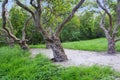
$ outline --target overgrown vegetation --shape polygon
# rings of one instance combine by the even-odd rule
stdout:
[[[3,47],[1,48],[0,49],[0,80],[113,80],[118,77],[120,77],[120,73],[116,72],[115,72],[108,67],[95,66],[89,67],[83,66],[77,67],[73,67],[65,68],[58,66],[55,65],[51,62],[44,56],[40,55],[38,55],[34,58],[30,57],[30,53],[26,51],[24,51],[16,47],[16,48]]]
[[[27,52],[19,49],[17,48],[13,48],[4,47],[0,48],[0,60],[1,58],[0,63],[0,80],[50,80],[52,77],[53,76],[58,74],[57,70],[58,72],[58,70],[57,66],[53,65],[47,58],[41,55],[36,56],[35,58],[31,58],[30,55],[31,54]]]

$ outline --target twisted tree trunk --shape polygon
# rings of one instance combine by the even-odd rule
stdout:
[[[115,41],[110,39],[109,41],[108,39],[108,48],[107,53],[110,54],[115,54],[116,53],[115,46]]]
[[[78,4],[73,8],[71,12],[68,16],[69,17],[67,17],[61,22],[62,23],[58,25],[54,33],[53,33],[54,35],[51,34],[51,36],[49,36],[49,32],[47,32],[44,28],[42,24],[42,18],[41,20],[42,14],[42,5],[41,7],[42,0],[36,0],[34,3],[34,0],[30,0],[30,3],[32,7],[34,7],[35,10],[30,9],[30,8],[23,4],[18,0],[15,0],[17,4],[18,5],[27,11],[32,15],[34,22],[35,26],[39,31],[42,35],[45,41],[45,42],[49,43],[47,45],[51,44],[50,45],[51,49],[52,47],[53,53],[54,58],[51,60],[58,62],[64,61],[67,60],[67,56],[65,54],[63,47],[62,48],[61,43],[59,37],[60,33],[62,30],[64,26],[67,22],[71,20],[75,13],[78,9],[84,2],[86,0],[79,0]]]
[[[101,0],[104,2],[102,3],[101,4],[100,0],[96,0],[98,5],[99,5],[100,8],[104,10],[104,14],[102,14],[101,22],[100,23],[100,27],[104,32],[105,35],[108,42],[108,48],[107,53],[110,54],[115,54],[116,52],[115,47],[115,43],[120,40],[120,39],[117,35],[119,31],[117,30],[119,30],[120,22],[120,0],[117,0],[116,12],[117,16],[116,14],[117,17],[115,25],[113,27],[113,20],[112,15],[107,8],[107,0]],[[106,13],[109,19],[109,24],[108,29],[105,25],[105,21]]]
[[[28,50],[29,48],[27,43],[25,42],[27,41],[24,41],[20,40],[19,43],[20,47],[24,50]]]
[[[46,49],[50,49],[50,43],[47,41],[45,41],[46,47]]]
[[[54,58],[52,60],[56,62],[60,62],[68,60],[68,59],[63,48],[61,44],[61,42],[59,38],[55,36],[53,36],[51,37],[52,41],[48,43],[50,43],[51,50],[52,48]]]

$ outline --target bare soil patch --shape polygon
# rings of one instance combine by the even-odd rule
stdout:
[[[120,71],[120,53],[119,53],[112,55],[107,54],[104,52],[99,52],[85,51],[75,50],[65,49],[66,55],[67,55],[69,60],[64,62],[55,62],[55,64],[58,64],[64,66],[64,67],[73,66],[85,65],[89,66],[97,64],[100,65],[106,66],[110,66],[114,69],[118,71]],[[38,54],[40,53],[41,54],[45,55],[49,58],[53,58],[53,55],[52,50],[48,49],[30,49],[31,54],[32,52],[32,57],[33,57]]]

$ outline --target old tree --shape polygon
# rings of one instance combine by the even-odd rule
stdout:
[[[66,23],[71,20],[78,8],[83,4],[85,0],[80,0],[78,3],[72,10],[64,20],[63,18],[63,20],[57,27],[55,31],[50,34],[44,29],[42,21],[42,16],[41,16],[43,11],[44,11],[42,7],[42,2],[44,1],[40,0],[30,0],[30,4],[32,7],[33,8],[29,8],[29,7],[18,0],[15,0],[17,5],[26,10],[26,11],[30,13],[33,19],[35,26],[40,33],[41,33],[45,41],[45,42],[49,43],[50,46],[53,51],[53,54],[54,58],[52,60],[59,62],[64,61],[68,59],[66,55],[65,54],[63,47],[62,48],[61,43],[59,37],[61,31]],[[10,32],[6,27],[6,15],[5,17],[6,10],[5,12],[6,8],[5,7],[8,2],[8,0],[4,0],[3,2],[2,9],[2,15],[3,23],[3,27],[9,34],[14,40],[19,41],[17,42],[22,44],[20,45],[24,45],[24,42],[26,45],[25,33],[24,29],[26,28],[24,26],[23,31],[23,38],[21,39],[19,39]],[[28,20],[26,23],[27,25]]]
[[[7,15],[7,9],[5,7],[8,2],[8,0],[4,0],[2,4],[2,27],[8,35],[10,38],[11,39],[13,40],[11,41],[10,42],[11,46],[14,42],[15,41],[19,44],[22,49],[27,50],[29,49],[27,44],[26,41],[27,41],[26,36],[26,29],[27,25],[29,22],[29,20],[33,17],[28,18],[25,22],[23,26],[22,32],[22,36],[23,37],[19,38],[14,35],[14,28],[10,20],[9,19],[9,15]],[[8,26],[10,27],[7,27]],[[18,27],[19,27],[19,26],[18,25]]]
[[[115,43],[120,40],[120,37],[118,36],[119,32],[118,29],[119,31],[120,23],[120,0],[117,0],[116,11],[115,12],[116,16],[116,20],[115,24],[113,20],[112,11],[110,14],[110,10],[111,8],[108,3],[108,0],[102,0],[102,4],[100,1],[101,0],[96,0],[98,5],[104,12],[104,14],[102,14],[102,18],[100,23],[100,27],[104,32],[105,35],[107,39],[108,45],[108,49],[107,53],[110,54],[114,54],[116,52],[115,47]],[[106,14],[108,16],[109,20],[109,26],[105,26],[105,22]]]

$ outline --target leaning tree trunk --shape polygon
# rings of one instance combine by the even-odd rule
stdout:
[[[58,37],[52,36],[52,42],[50,42],[50,46],[52,49],[54,58],[52,60],[56,62],[60,62],[68,60],[67,56],[66,55],[62,46],[61,45],[60,39]]]
[[[28,50],[29,48],[26,42],[27,41],[19,41],[19,43],[20,47],[24,50]]]
[[[116,53],[115,46],[115,41],[113,40],[108,40],[108,49],[107,53],[110,54],[115,54]]]
[[[50,49],[50,43],[47,41],[45,41],[46,47],[46,49]]]

